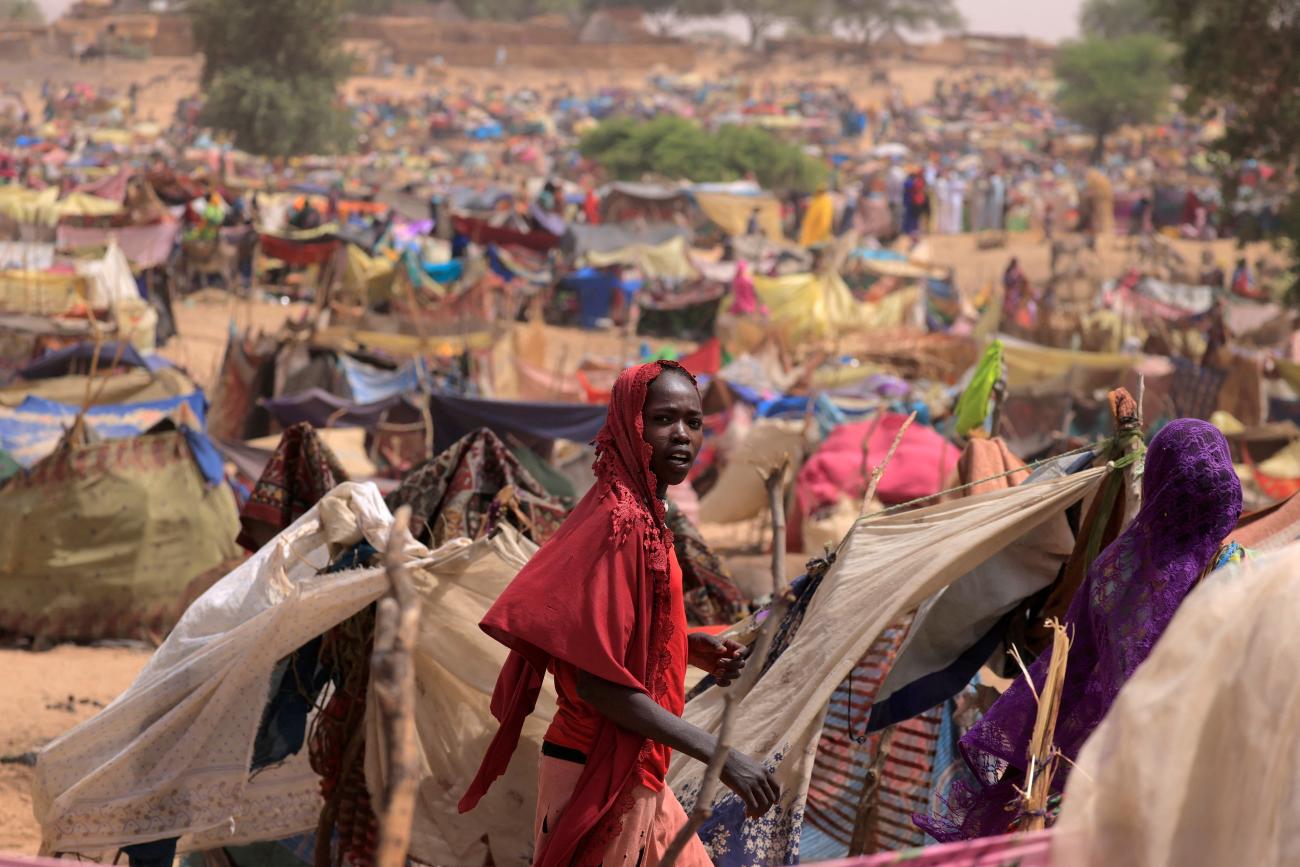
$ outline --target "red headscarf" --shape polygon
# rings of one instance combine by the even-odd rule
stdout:
[[[669,615],[669,554],[673,543],[650,464],[652,447],[644,441],[643,409],[649,384],[667,369],[686,371],[673,361],[659,361],[624,370],[613,386],[606,423],[596,438],[595,484],[553,538],[540,549],[497,600],[479,626],[512,650],[493,691],[492,712],[501,725],[458,809],[470,811],[505,769],[516,747],[525,717],[532,711],[551,660],[562,660],[601,679],[644,692],[657,701],[667,688],[667,645],[672,627]],[[572,798],[532,863],[537,867],[596,867],[630,805],[638,769],[653,743],[606,720],[599,727]]]

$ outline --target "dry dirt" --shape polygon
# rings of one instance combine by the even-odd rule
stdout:
[[[150,656],[147,650],[113,647],[89,647],[62,645],[45,652],[0,649],[0,707],[5,711],[0,726],[0,851],[36,853],[40,840],[39,829],[32,814],[31,789],[33,770],[19,758],[34,751],[76,725],[89,718],[128,687]]]

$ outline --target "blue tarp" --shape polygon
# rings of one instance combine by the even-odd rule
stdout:
[[[319,388],[312,388],[292,395],[263,400],[262,403],[276,422],[286,428],[299,422],[305,421],[318,428],[335,427],[374,427],[386,411],[403,403],[403,398],[399,395],[371,403],[361,403],[341,398]]]
[[[432,394],[430,398],[435,437],[435,452],[440,453],[470,432],[486,427],[503,439],[508,435],[513,435],[526,445],[544,455],[554,439],[565,439],[583,443],[592,441],[604,423],[606,412],[606,405],[503,401],[446,394]]]
[[[614,292],[621,284],[616,272],[590,268],[584,268],[565,277],[561,285],[576,292],[579,300],[579,325],[585,328],[596,328],[598,320],[609,315]]]
[[[359,404],[371,404],[408,393],[426,390],[427,372],[423,359],[418,358],[407,363],[397,370],[387,370],[370,365],[341,354],[338,360],[348,384],[354,401]]]
[[[23,379],[32,380],[66,376],[80,362],[85,362],[81,366],[88,369],[94,356],[95,344],[91,342],[82,342],[44,355],[20,370],[18,375]],[[118,363],[123,366],[155,369],[128,343],[123,349]],[[115,341],[100,345],[98,368],[105,371],[118,356],[119,344]]]
[[[140,435],[169,417],[182,405],[187,405],[194,415],[200,429],[181,426],[201,471],[210,482],[220,481],[223,475],[221,458],[203,432],[205,425],[206,400],[201,389],[190,394],[161,400],[92,407],[86,411],[85,422],[97,436],[106,439],[126,438]],[[79,407],[29,395],[17,408],[0,407],[0,447],[24,468],[30,468],[52,452],[77,415]]]
[[[421,263],[424,272],[440,284],[447,284],[460,279],[463,274],[463,262],[459,259],[453,259],[448,262],[435,264],[431,263]]]

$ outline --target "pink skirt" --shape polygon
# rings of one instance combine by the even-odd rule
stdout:
[[[665,851],[677,833],[687,822],[686,814],[667,786],[657,793],[640,785],[633,791],[634,805],[624,820],[620,834],[610,843],[603,857],[601,867],[657,867]],[[535,851],[539,851],[548,834],[567,807],[584,766],[578,763],[541,755],[539,767],[539,786],[537,810],[535,821]],[[681,867],[712,867],[712,862],[698,837],[693,836],[675,863]]]

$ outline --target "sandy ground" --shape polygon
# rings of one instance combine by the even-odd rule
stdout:
[[[40,840],[39,829],[32,814],[31,789],[33,770],[22,758],[91,716],[121,693],[137,675],[149,657],[147,650],[112,647],[85,647],[66,645],[44,652],[0,649],[0,708],[5,709],[0,728],[0,851],[37,852]]]

